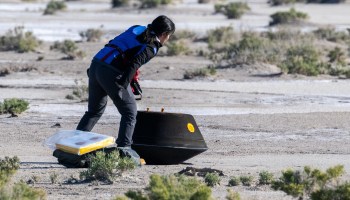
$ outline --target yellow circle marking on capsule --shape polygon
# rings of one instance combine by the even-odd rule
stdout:
[[[187,127],[189,131],[189,132],[194,133],[195,131],[195,129],[192,123],[188,123],[187,126]]]

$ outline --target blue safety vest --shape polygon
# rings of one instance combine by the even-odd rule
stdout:
[[[93,57],[96,58],[108,64],[111,64],[114,59],[119,55],[125,52],[129,49],[131,49],[137,47],[140,49],[134,56],[138,55],[141,52],[145,49],[147,44],[143,43],[141,43],[136,39],[138,35],[139,35],[145,31],[146,27],[137,25],[131,27],[127,30],[121,34],[117,36],[112,40]]]

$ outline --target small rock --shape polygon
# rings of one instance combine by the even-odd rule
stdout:
[[[53,128],[61,128],[61,124],[59,123],[57,123],[52,126],[50,127]]]

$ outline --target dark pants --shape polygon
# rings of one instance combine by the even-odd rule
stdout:
[[[114,104],[117,108],[121,116],[120,126],[118,135],[117,142],[118,147],[130,147],[132,143],[132,137],[134,129],[136,122],[137,108],[135,99],[130,87],[130,86],[126,89],[117,86],[114,79],[122,73],[116,69],[112,66],[106,64],[100,61],[94,59],[91,64],[89,72],[89,87],[88,110],[84,115],[81,120],[77,127],[77,130],[87,131],[91,131],[94,126],[102,115],[106,107],[107,103],[107,95],[111,98]]]

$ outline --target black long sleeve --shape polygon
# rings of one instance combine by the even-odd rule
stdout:
[[[117,81],[122,87],[127,88],[127,87],[130,83],[137,69],[139,69],[142,65],[146,63],[154,57],[157,53],[159,49],[162,45],[158,42],[154,42],[152,43],[147,45],[144,50],[137,55],[129,61],[126,65],[126,70],[123,74],[120,80]]]

